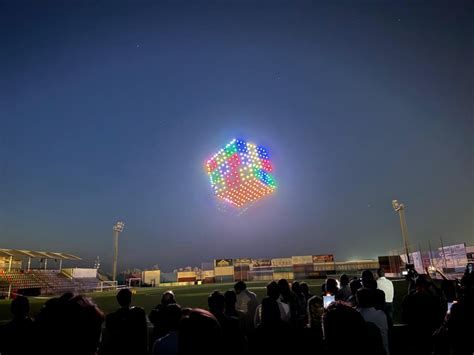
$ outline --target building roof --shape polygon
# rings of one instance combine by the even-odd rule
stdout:
[[[79,257],[71,254],[65,253],[54,252],[34,251],[27,250],[9,249],[0,249],[0,257],[7,257],[22,258],[26,257],[35,258],[56,259],[69,260],[83,260]]]

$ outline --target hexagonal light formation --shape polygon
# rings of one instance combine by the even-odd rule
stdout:
[[[205,163],[206,171],[207,171],[216,196],[231,203],[237,207],[241,207],[248,203],[259,199],[275,191],[276,187],[275,181],[271,173],[273,169],[267,150],[264,148],[240,139],[234,139]]]

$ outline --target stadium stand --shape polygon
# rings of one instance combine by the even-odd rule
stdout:
[[[50,293],[52,294],[56,293],[73,292],[75,291],[75,283],[60,272],[55,270],[37,270],[33,272],[33,273],[37,279],[42,281],[45,292],[42,293],[46,294]]]
[[[25,290],[38,289],[41,294],[48,295],[58,294],[66,292],[89,292],[97,289],[99,281],[97,278],[84,278],[78,279],[70,278],[58,270],[31,270],[26,272],[20,271],[0,271],[0,291],[7,292],[10,285],[11,285],[11,290],[18,293],[24,293]]]
[[[80,258],[71,254],[51,252],[43,252],[23,250],[7,249],[0,249],[0,296],[7,297],[11,294],[40,295],[53,295],[68,292],[73,292],[77,293],[93,291],[97,289],[100,280],[97,276],[96,270],[88,269],[74,269],[77,275],[82,270],[89,273],[84,277],[75,277],[71,274],[66,273],[66,269],[60,269],[56,270],[46,269],[47,259],[52,259],[62,265],[62,260],[81,260]],[[44,269],[36,269],[30,268],[32,260],[38,259],[44,264]],[[90,273],[91,270],[95,272]]]

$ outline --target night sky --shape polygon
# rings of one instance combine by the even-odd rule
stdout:
[[[406,205],[408,232],[413,243],[427,249],[428,239],[438,248],[441,235],[445,244],[463,242],[474,244],[474,176],[473,83],[474,13],[471,1],[328,1],[324,2],[234,1],[113,1],[0,1],[0,247],[69,252],[84,257],[83,266],[91,266],[97,255],[106,269],[110,269],[112,250],[112,225],[119,219],[126,223],[120,242],[119,268],[159,266],[166,271],[223,257],[273,257],[333,253],[337,260],[378,257],[402,246],[399,220],[390,203],[395,197]],[[235,136],[267,147],[273,160],[278,191],[241,213],[214,198],[203,162]]]

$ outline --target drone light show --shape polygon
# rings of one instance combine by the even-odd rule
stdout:
[[[230,143],[220,150],[206,162],[205,167],[210,179],[210,182],[216,196],[238,207],[241,207],[274,192],[276,188],[275,180],[271,174],[273,168],[266,149],[251,143],[246,142],[240,139],[233,139]]]

